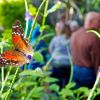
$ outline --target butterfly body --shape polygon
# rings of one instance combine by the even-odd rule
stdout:
[[[29,44],[28,39],[24,38],[24,32],[22,27],[19,21],[17,21],[13,24],[12,29],[12,41],[14,49],[12,50],[8,50],[1,54],[0,57],[0,66],[12,65],[15,66],[22,66],[22,65],[30,62],[30,59],[27,58],[27,54],[28,55],[32,56],[33,54],[33,50],[31,45]]]

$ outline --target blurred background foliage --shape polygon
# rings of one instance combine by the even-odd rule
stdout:
[[[40,98],[48,98],[44,100],[58,100],[57,98],[55,99],[54,97],[60,96],[61,100],[66,100],[66,97],[68,100],[72,100],[73,98],[77,98],[74,100],[78,100],[88,96],[90,92],[90,90],[84,87],[76,90],[71,90],[71,88],[73,88],[75,84],[76,83],[69,84],[64,88],[60,91],[59,90],[59,86],[55,84],[51,84],[58,81],[55,79],[50,77],[50,73],[44,72],[39,72],[35,73],[34,71],[24,71],[20,73],[20,74],[16,79],[16,81],[13,88],[11,98],[19,100],[20,97],[21,99],[22,100],[26,100],[24,99],[31,100],[40,100]],[[57,20],[59,20],[61,13],[63,13],[65,10],[68,17],[70,19],[72,19],[79,20],[80,24],[83,23],[84,18],[83,20],[85,14],[89,11],[94,10],[100,12],[99,5],[100,7],[100,0],[54,0],[50,0],[49,7],[47,13],[48,16],[46,21],[46,25],[40,28],[40,29],[44,31],[45,29],[45,33],[49,33],[46,35],[46,34],[42,37],[43,39],[46,38],[47,40],[45,41],[49,41],[47,37],[51,36],[49,35],[54,32],[54,26]],[[3,31],[3,34],[0,34],[0,46],[3,46],[5,50],[8,49],[10,49],[12,46],[11,40],[12,36],[11,35],[11,31],[12,23],[17,19],[18,19],[22,22],[23,28],[25,25],[25,21],[24,17],[25,13],[25,7],[24,0],[0,0],[0,30]],[[37,10],[39,6],[43,0],[27,0],[28,4],[29,11],[32,16],[35,16],[37,12]],[[8,92],[7,90],[8,90],[15,71],[10,72],[12,73],[9,77],[3,93],[0,99],[4,99]],[[42,18],[43,17],[44,6],[40,14],[41,18],[40,19],[40,23],[38,24],[41,24]],[[38,60],[40,60],[40,58],[42,59],[41,55],[38,54],[37,53],[35,58]],[[56,96],[51,95],[48,90],[56,92],[57,95],[53,94]],[[100,93],[100,89],[98,89],[96,94]],[[61,1],[61,4],[58,4],[55,2],[60,1]],[[37,58],[37,54],[39,58],[39,59]],[[51,85],[46,85],[48,83]],[[1,87],[1,83],[0,81],[0,85]],[[45,42],[48,43],[50,42]],[[43,77],[42,75],[43,73]]]
[[[4,1],[0,2],[0,26],[1,24],[4,28],[8,29],[6,28],[11,28],[12,24],[15,20],[16,19],[20,19],[23,23],[24,21],[24,17],[25,9],[24,4],[24,0],[2,0]]]
[[[60,1],[64,4],[58,8],[61,9],[51,13],[47,18],[47,19],[46,23],[51,25],[55,25],[55,24],[57,20],[58,18],[59,20],[60,14],[58,13],[63,13],[66,9],[66,13],[67,12],[69,17],[72,17],[72,19],[78,19],[82,20],[82,15],[83,17],[85,13],[89,11],[94,10],[100,12],[99,6],[100,4],[100,0],[59,0]],[[20,20],[24,26],[24,17],[25,11],[24,0],[0,0],[0,26],[3,26],[1,27],[8,29],[6,28],[11,28],[12,24],[15,20],[16,19],[20,19]],[[37,9],[41,3],[43,1],[41,0],[27,0],[29,9],[29,11],[34,17],[35,13],[36,15]],[[50,0],[49,7],[49,9],[53,7],[56,3],[58,0]],[[44,8],[43,8],[40,15],[43,16],[43,15],[42,11],[43,13]],[[80,15],[80,18],[77,17]],[[62,6],[64,5],[65,3],[65,6]]]
[[[46,25],[41,27],[41,30],[45,32],[43,33],[50,33],[48,34],[54,33],[54,28],[55,24],[60,17],[60,15],[66,12],[68,19],[70,19],[77,20],[80,25],[83,25],[84,17],[85,14],[89,11],[96,11],[100,12],[99,6],[100,4],[100,0],[50,0],[47,13],[46,14],[47,18],[46,21]],[[0,41],[6,40],[12,40],[10,39],[9,39],[11,34],[11,30],[12,24],[16,19],[19,19],[21,22],[23,27],[25,27],[25,7],[24,0],[0,0],[0,33],[6,33],[4,34],[0,34],[0,37],[3,38],[5,37],[5,39],[0,39]],[[39,6],[43,0],[27,0],[28,6],[29,11],[32,16],[35,17],[37,10]],[[43,14],[45,6],[44,5],[39,15],[38,20],[38,22],[41,26]],[[51,38],[45,38],[45,40],[48,44],[49,43]],[[60,1],[60,3],[56,3],[59,1]],[[4,41],[6,42],[8,41]]]

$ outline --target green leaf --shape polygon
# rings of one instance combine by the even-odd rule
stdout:
[[[43,61],[44,63],[44,59],[41,53],[39,52],[34,52],[33,58],[37,61],[42,63]]]
[[[41,81],[50,83],[53,82],[57,82],[58,80],[59,79],[48,77],[45,78]]]
[[[18,84],[17,82],[14,86],[14,88],[18,89],[16,90],[20,89],[20,87],[28,87],[33,86],[38,84],[36,82],[32,82],[26,81],[28,82],[20,83]]]
[[[3,98],[1,99],[0,100],[4,100],[6,96],[8,93],[8,91],[4,92],[4,93],[0,95],[0,98]]]
[[[76,93],[84,93],[88,91],[88,88],[86,87],[82,87],[78,88],[76,91],[75,89]]]
[[[36,77],[42,77],[43,76],[43,72],[40,70],[36,70],[38,69],[34,70],[26,70],[20,73],[19,75],[22,76],[27,76],[28,75]]]
[[[49,89],[54,91],[57,92],[58,92],[60,88],[59,87],[58,85],[54,84],[53,84],[49,86]]]
[[[71,89],[71,88],[75,87],[76,83],[72,82],[73,83],[67,84],[65,88],[67,89]]]
[[[97,90],[96,95],[99,95],[100,93],[100,88],[95,89]]]
[[[30,97],[34,97],[37,98],[42,96],[43,94],[44,87],[40,86],[42,87],[34,87],[29,93],[26,99],[27,100],[29,100]]]
[[[64,98],[69,97],[71,96],[72,98],[73,94],[72,90],[70,90],[62,89],[62,91],[58,93]]]
[[[47,71],[43,71],[43,75],[46,76],[50,76],[52,72]]]
[[[62,8],[62,4],[63,3],[60,2],[56,3],[53,7],[48,10],[45,16],[48,16],[48,14],[52,13],[61,8]]]
[[[91,91],[91,89],[88,89],[86,92],[83,93],[82,95],[80,95],[80,99],[84,98],[84,97],[88,97]],[[94,93],[95,93],[95,92]],[[81,94],[81,93],[80,93]]]
[[[5,30],[3,34],[2,32],[3,39],[7,40],[11,40],[12,38],[12,30],[10,29],[6,30]]]
[[[41,29],[39,30],[43,31],[47,29],[50,29],[50,26],[49,25],[45,25],[39,28]]]
[[[54,36],[54,34],[50,33],[48,34],[47,34],[41,37],[41,39],[45,39],[45,38]]]
[[[3,34],[2,32],[2,38],[0,38],[0,46],[11,47],[12,45],[12,40],[11,42],[12,37],[11,30],[5,30]]]
[[[30,4],[29,7],[29,12],[32,16],[36,15],[37,11],[37,9],[34,5]]]
[[[12,80],[14,76],[14,74],[8,76],[8,80]]]
[[[7,46],[9,47],[12,46],[7,43],[8,41],[2,39],[2,42],[0,42],[0,46]]]

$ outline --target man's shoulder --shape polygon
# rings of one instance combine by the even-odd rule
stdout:
[[[74,35],[78,35],[83,33],[87,30],[83,29],[85,28],[83,27],[79,28],[78,30],[71,34]]]
[[[89,30],[84,28],[83,26],[82,28],[81,28],[75,32],[73,34],[72,32],[72,37],[77,37],[84,38],[82,37],[87,38],[94,38],[95,36],[96,35],[92,32],[89,32]]]
[[[81,28],[76,31],[77,32],[72,33],[71,40],[76,38],[80,38],[80,36],[81,36],[86,32],[84,28],[83,27]]]
[[[86,29],[82,27],[82,28],[79,29],[79,30],[72,34],[71,41],[75,41],[73,42],[77,41],[80,42],[81,41],[85,41],[83,43],[89,42],[86,44],[86,45],[90,43],[90,44],[98,42],[99,44],[100,42],[98,41],[100,41],[96,35],[97,34],[92,33],[94,32],[89,32],[88,29]]]

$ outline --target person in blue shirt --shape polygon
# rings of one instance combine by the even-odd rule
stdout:
[[[56,29],[55,27],[56,32],[56,36],[52,39],[50,44],[49,47],[49,51],[51,55],[53,58],[52,62],[51,63],[51,72],[52,72],[51,76],[59,79],[58,84],[60,87],[61,88],[63,88],[67,83],[69,79],[70,73],[70,41],[71,31],[69,25],[64,24],[62,21],[59,21],[56,25]]]

